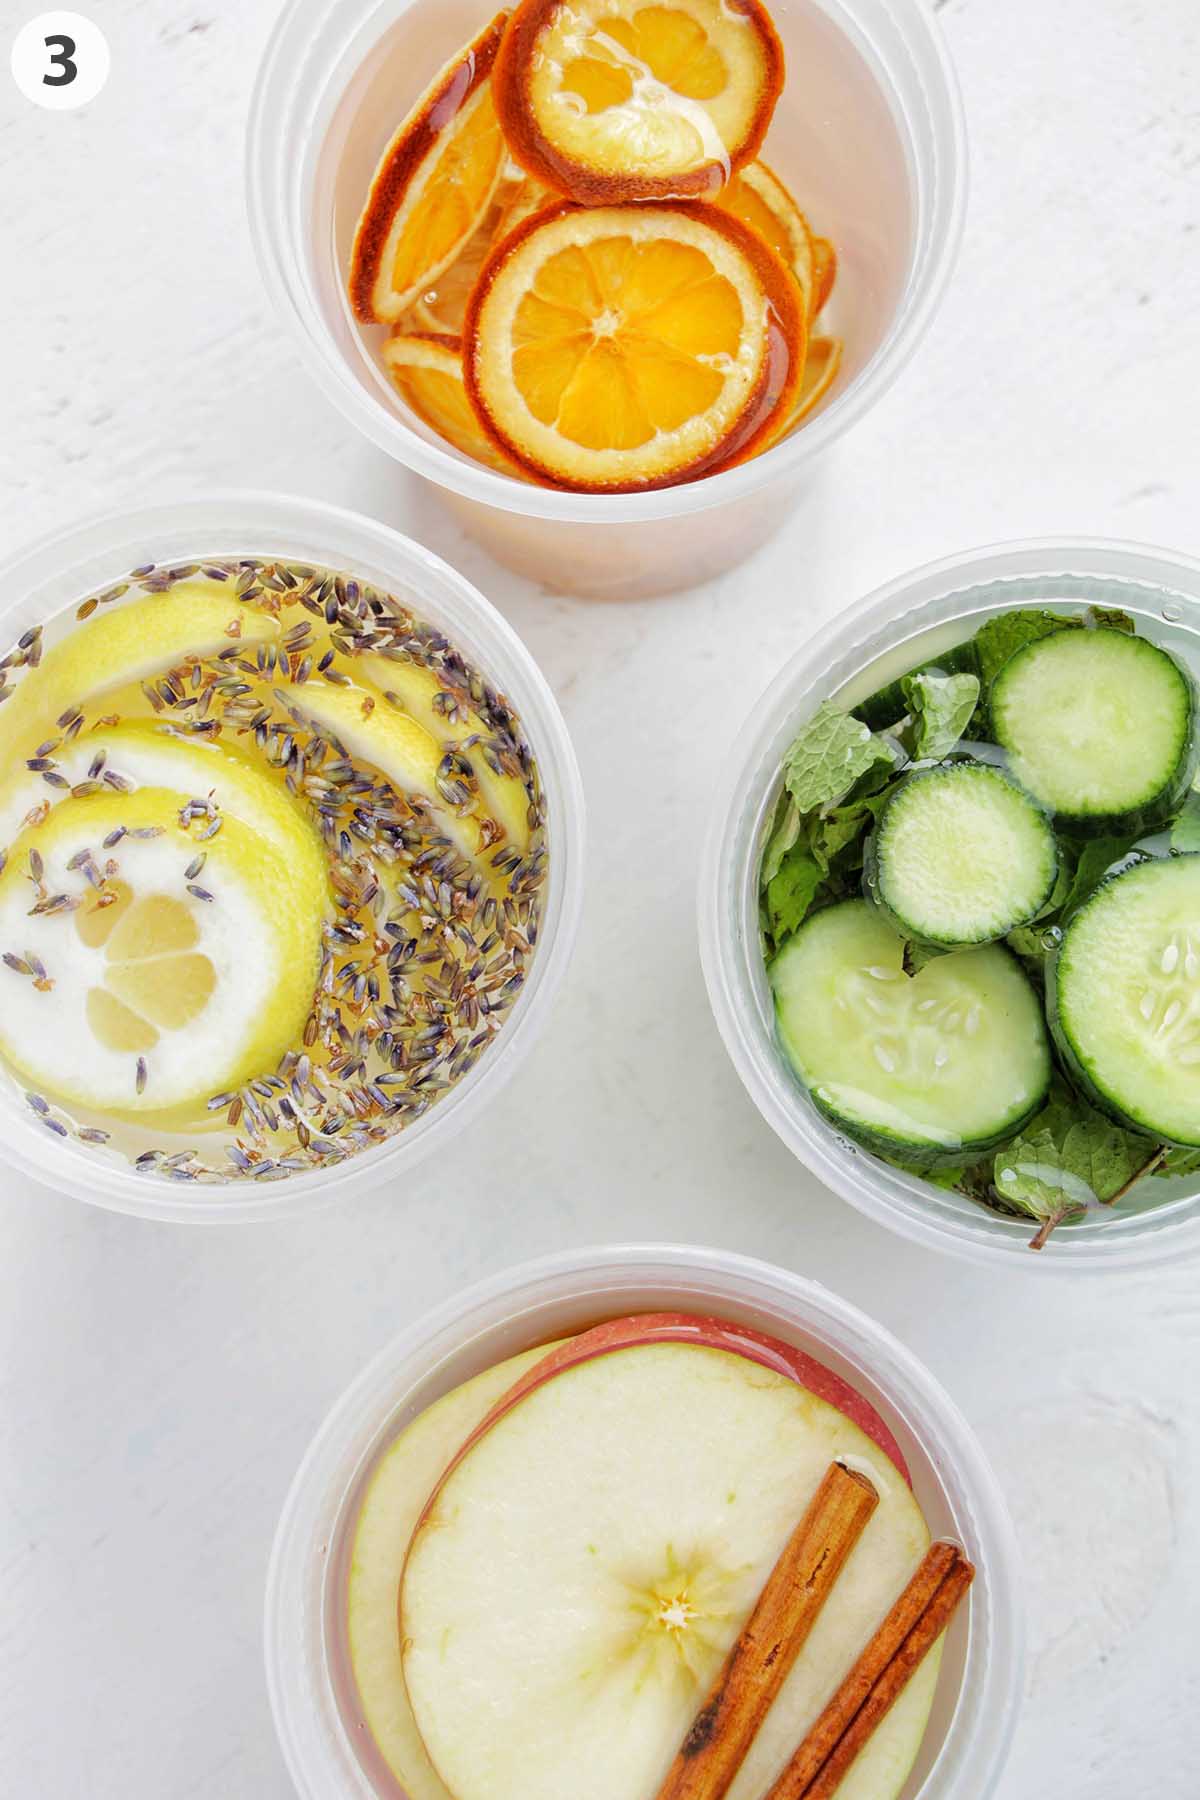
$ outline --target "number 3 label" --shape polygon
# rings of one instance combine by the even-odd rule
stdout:
[[[24,98],[48,110],[66,110],[85,105],[99,94],[109,75],[110,55],[107,41],[99,28],[80,13],[58,10],[33,17],[17,34],[10,53],[13,79]]]

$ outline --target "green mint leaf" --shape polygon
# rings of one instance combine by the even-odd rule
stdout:
[[[911,978],[915,978],[928,964],[941,956],[952,953],[930,946],[926,946],[910,940],[905,943],[903,959],[904,972]]]
[[[1118,631],[1128,635],[1136,635],[1136,623],[1130,615],[1119,609],[1094,607],[1087,608],[1086,618],[1087,624],[1093,628],[1104,628]]]
[[[985,622],[975,636],[975,644],[981,682],[985,695],[1003,667],[1017,651],[1031,643],[1065,629],[1082,626],[1082,620],[1075,616],[1063,616],[1036,609],[1022,609],[1000,615]]]
[[[767,885],[765,898],[768,921],[772,937],[777,948],[798,929],[809,911],[824,878],[824,872],[806,847],[798,844],[784,858],[778,871]]]
[[[1035,924],[1014,929],[1004,940],[1005,944],[1020,961],[1038,993],[1044,995],[1046,962],[1049,949],[1044,936],[1046,927]]]
[[[828,809],[840,802],[866,773],[882,763],[894,766],[895,750],[885,739],[875,737],[864,723],[845,713],[831,703],[825,703],[797,738],[785,760],[784,775],[786,789],[802,813]]]
[[[992,1179],[997,1193],[1012,1207],[1049,1227],[1082,1218],[1093,1205],[1111,1203],[1156,1163],[1162,1152],[1146,1139],[1126,1131],[1080,1101],[1056,1098],[1008,1145],[995,1154]]]
[[[1157,1176],[1167,1178],[1191,1177],[1200,1174],[1200,1149],[1187,1149],[1176,1147],[1171,1147],[1165,1150],[1161,1163],[1153,1172]]]
[[[902,685],[906,702],[914,722],[913,756],[919,760],[940,760],[948,756],[958,744],[974,715],[980,694],[980,681],[975,675],[967,673],[948,675],[918,673],[905,679]]]
[[[1065,915],[1075,910],[1086,900],[1114,866],[1127,858],[1137,841],[1136,837],[1125,836],[1116,838],[1099,838],[1088,840],[1080,852],[1067,895],[1061,904],[1061,911]]]
[[[974,640],[970,640],[948,648],[909,671],[908,675],[887,683],[853,708],[854,713],[877,732],[894,726],[904,719],[909,707],[904,692],[904,681],[921,674],[944,676],[977,672]]]
[[[1200,852],[1200,793],[1194,787],[1189,793],[1182,810],[1171,830],[1171,850],[1183,853]]]
[[[778,872],[785,857],[799,839],[803,822],[801,814],[790,796],[784,793],[780,798],[774,823],[763,856],[760,872],[760,883],[763,888],[767,887]]]
[[[861,789],[872,784],[876,771],[871,771],[859,785],[859,796],[810,821],[810,849],[827,874],[836,864],[840,874],[846,878],[862,868],[867,839],[897,784],[889,770],[879,791],[862,794]]]

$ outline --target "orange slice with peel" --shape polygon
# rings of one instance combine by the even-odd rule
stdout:
[[[461,453],[503,473],[519,475],[520,471],[485,435],[468,400],[464,383],[461,339],[449,334],[396,332],[384,345],[381,357],[400,396],[427,425]]]
[[[461,334],[467,303],[479,274],[501,232],[504,206],[494,200],[481,224],[454,261],[414,303],[410,321],[401,321],[400,330],[408,323],[423,333],[457,336]]]
[[[537,213],[501,243],[482,272],[468,308],[463,362],[468,396],[488,437],[529,474],[547,484],[582,492],[633,492],[694,480],[752,456],[794,401],[804,364],[806,325],[802,293],[792,273],[757,234],[731,215],[703,202],[584,209],[567,203]]]
[[[830,390],[840,370],[844,348],[842,340],[831,337],[810,338],[804,372],[798,393],[792,409],[765,448],[771,448],[789,438],[817,407]]]
[[[815,283],[813,236],[804,215],[784,183],[763,161],[756,160],[737,172],[717,197],[715,203],[756,230],[794,271],[805,295],[806,305],[811,306]]]
[[[763,0],[521,0],[509,22],[494,71],[496,105],[514,157],[540,182],[567,197],[589,205],[716,194],[734,170],[757,156],[783,85],[785,54]]]
[[[365,322],[396,322],[463,251],[487,213],[509,157],[494,106],[491,73],[507,19],[503,12],[441,71],[391,139],[376,170],[353,244],[349,283],[350,298],[356,317]]]
[[[549,205],[558,203],[560,197],[531,176],[526,176],[519,186],[511,195],[500,222],[499,235],[506,235],[513,231],[536,212]]]
[[[814,264],[814,280],[810,318],[814,319],[820,314],[831,295],[836,282],[838,270],[838,261],[836,249],[831,241],[822,237],[814,237],[812,245]]]

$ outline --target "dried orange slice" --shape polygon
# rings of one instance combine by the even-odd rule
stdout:
[[[543,207],[558,201],[559,197],[532,177],[526,176],[511,196],[505,208],[500,224],[500,235],[506,235]]]
[[[790,437],[815,409],[830,390],[840,369],[844,348],[842,340],[830,337],[817,337],[809,340],[808,351],[803,377],[792,409],[766,447],[770,448]]]
[[[468,299],[486,259],[499,240],[555,196],[510,163],[481,225],[454,261],[413,306],[411,324],[422,333],[461,336]]]
[[[815,236],[812,243],[814,263],[814,282],[810,318],[816,318],[823,309],[834,288],[838,271],[838,260],[835,247],[829,239]]]
[[[349,290],[355,315],[362,321],[395,322],[463,251],[486,214],[507,162],[507,150],[495,110],[490,76],[508,16],[502,13],[463,51],[451,59],[394,134],[376,170],[352,249]]]
[[[397,332],[384,345],[382,357],[399,395],[425,423],[463,454],[506,474],[520,473],[481,430],[464,388],[461,339],[447,334]]]
[[[484,263],[501,233],[506,209],[499,195],[492,203],[479,227],[449,267],[421,294],[412,307],[411,323],[423,333],[457,336],[461,334],[468,299]]]
[[[758,235],[729,214],[701,202],[588,209],[565,204],[538,213],[502,241],[484,269],[468,307],[463,365],[468,395],[488,436],[530,474],[549,484],[584,492],[631,492],[693,480],[753,455],[795,396],[804,362],[806,327],[802,295],[791,272]]]
[[[563,195],[588,204],[711,195],[758,152],[784,81],[784,51],[765,6],[758,0],[521,0],[513,14],[495,65],[496,106],[514,156],[536,178]]]
[[[755,160],[735,174],[716,199],[716,204],[755,229],[795,272],[810,309],[815,285],[813,239],[807,220],[783,182],[763,161]]]

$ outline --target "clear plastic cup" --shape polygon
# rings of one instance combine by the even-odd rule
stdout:
[[[735,1068],[760,1111],[791,1151],[833,1190],[870,1217],[913,1241],[976,1261],[1005,1261],[1019,1268],[1099,1271],[1145,1266],[1200,1250],[1200,1181],[1146,1179],[1124,1201],[1056,1231],[1040,1254],[1028,1248],[1035,1224],[1005,1217],[890,1166],[854,1145],[818,1114],[794,1076],[775,1040],[772,1006],[759,944],[757,874],[764,834],[781,787],[781,761],[801,725],[823,701],[834,696],[851,706],[929,657],[968,637],[987,616],[1027,603],[1081,610],[1089,604],[1124,609],[1200,673],[1200,563],[1146,548],[1112,542],[1047,540],[972,551],[905,576],[840,614],[787,664],[758,705],[729,759],[729,774],[715,804],[700,882],[701,953],[713,1011]]]
[[[445,60],[473,36],[494,8],[479,0],[288,0],[269,43],[252,106],[247,149],[250,228],[269,293],[328,398],[372,441],[432,484],[468,530],[500,561],[560,592],[617,598],[657,592],[707,579],[741,562],[782,524],[813,461],[883,394],[911,358],[943,295],[961,235],[966,179],[965,137],[958,86],[926,0],[771,0],[788,55],[788,81],[764,153],[795,184],[817,223],[837,244],[842,269],[829,314],[829,329],[846,340],[843,374],[829,403],[794,438],[745,466],[691,485],[632,496],[576,496],[518,482],[457,454],[404,407],[378,366],[344,298],[349,246],[374,165],[397,123]]]
[[[439,627],[513,701],[540,766],[546,798],[550,857],[541,936],[524,988],[490,1051],[435,1106],[394,1138],[329,1169],[298,1173],[264,1184],[176,1184],[159,1175],[136,1173],[118,1156],[54,1136],[38,1124],[15,1081],[0,1069],[0,1132],[7,1164],[75,1197],[115,1211],[180,1222],[232,1223],[290,1216],[406,1173],[461,1128],[499,1091],[533,1041],[569,961],[581,906],[585,805],[580,775],[564,721],[545,679],[514,631],[475,587],[421,545],[360,515],[316,501],[242,491],[97,518],[25,548],[0,573],[0,644],[9,645],[23,632],[142,565],[237,555],[280,557],[342,569],[411,602],[416,613]]]
[[[266,1588],[265,1651],[270,1701],[285,1760],[302,1800],[405,1800],[403,1791],[381,1762],[358,1715],[345,1642],[346,1560],[359,1501],[376,1462],[405,1425],[450,1388],[525,1348],[630,1312],[666,1309],[715,1313],[800,1346],[849,1380],[877,1407],[898,1438],[932,1532],[959,1540],[978,1569],[970,1600],[950,1629],[928,1732],[902,1800],[985,1800],[994,1792],[1011,1740],[1023,1685],[1024,1619],[1019,1553],[1002,1494],[968,1423],[923,1365],[883,1328],[821,1286],[790,1272],[727,1252],[690,1247],[633,1245],[572,1252],[510,1270],[463,1294],[408,1327],[362,1374],[327,1417],[295,1478],[278,1527]]]

